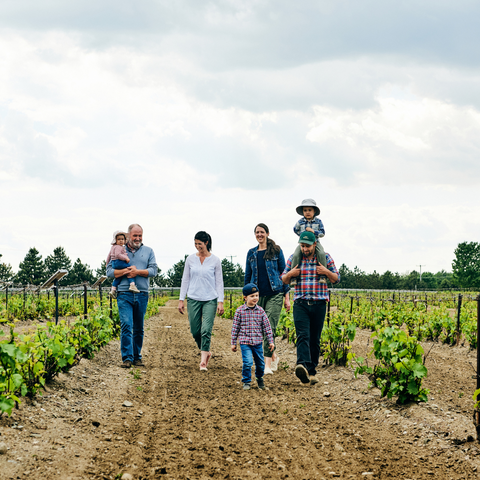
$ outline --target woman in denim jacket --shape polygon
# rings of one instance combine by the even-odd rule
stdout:
[[[244,284],[253,283],[258,286],[260,297],[258,305],[264,309],[270,322],[271,327],[275,338],[275,334],[283,304],[288,313],[290,309],[289,286],[282,283],[280,276],[285,267],[285,261],[283,253],[281,249],[273,240],[269,238],[269,230],[266,224],[260,223],[255,228],[254,233],[259,245],[248,251],[245,272]],[[278,368],[279,358],[275,351],[270,351],[267,339],[264,339],[265,374],[272,374]]]

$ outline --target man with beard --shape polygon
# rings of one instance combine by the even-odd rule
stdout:
[[[316,257],[316,238],[313,232],[305,231],[300,234],[299,242],[302,254],[302,260],[300,265],[292,265],[293,254],[288,260],[281,276],[283,283],[288,285],[293,277],[298,277],[299,279],[295,287],[293,314],[297,338],[296,344],[297,350],[297,364],[295,370],[295,374],[303,384],[315,385],[319,381],[316,376],[316,368],[319,362],[320,348],[320,340],[326,312],[326,306],[329,299],[329,293],[325,277],[333,284],[340,282],[340,275],[331,256],[326,252],[326,259],[327,267],[322,266]]]
[[[111,278],[118,278],[124,276],[117,288],[117,302],[121,326],[121,340],[122,368],[129,368],[133,366],[144,367],[141,352],[144,334],[144,318],[148,302],[149,282],[148,277],[156,276],[158,269],[153,249],[142,244],[143,232],[142,226],[133,223],[128,229],[129,238],[126,246],[127,254],[130,259],[129,268],[113,270],[111,262],[107,265],[107,276]],[[135,278],[136,285],[140,293],[129,291],[129,278]]]

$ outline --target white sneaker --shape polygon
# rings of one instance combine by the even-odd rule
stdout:
[[[272,360],[271,366],[271,370],[273,371],[277,371],[280,359],[279,361],[279,357],[276,353],[276,359],[274,360]]]
[[[130,291],[137,293],[141,293],[140,292],[136,286],[135,283],[130,283],[129,290]]]
[[[273,375],[273,372],[271,368],[265,367],[264,374],[265,375]]]

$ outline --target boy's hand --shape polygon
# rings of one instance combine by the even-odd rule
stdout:
[[[275,347],[274,343],[270,343],[269,346],[269,350],[273,352],[273,351]]]
[[[237,350],[237,346],[235,345],[231,345],[231,350],[234,352],[238,351]]]
[[[127,259],[125,261],[126,263],[130,263],[130,260],[127,256]]]
[[[314,233],[314,230],[310,227],[306,227],[306,229],[304,230]]]

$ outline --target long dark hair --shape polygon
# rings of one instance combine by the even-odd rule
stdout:
[[[267,246],[264,258],[266,259],[264,260],[270,260],[281,251],[281,247],[274,242],[273,240],[268,237],[267,238]],[[255,226],[254,232],[255,234],[257,226],[258,227],[263,228],[267,234],[269,234],[269,230],[267,225],[263,223],[260,223]]]
[[[207,250],[208,251],[210,251],[212,246],[212,241],[211,237],[207,232],[203,231],[198,231],[193,239],[198,240],[206,244]]]

